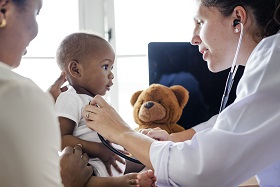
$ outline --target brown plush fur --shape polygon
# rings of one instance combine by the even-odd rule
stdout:
[[[152,84],[145,90],[138,91],[133,94],[130,101],[133,108],[133,115],[135,122],[139,125],[138,129],[143,129],[159,127],[167,131],[168,133],[179,132],[185,129],[181,126],[177,124],[177,123],[180,118],[182,114],[183,109],[187,103],[189,98],[189,92],[183,87],[178,85],[170,86],[172,87],[167,87],[163,85],[157,84]]]

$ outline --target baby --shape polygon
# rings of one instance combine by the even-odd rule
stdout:
[[[137,183],[140,186],[154,186],[155,178],[153,172],[134,173],[124,174],[126,167],[126,161],[112,152],[102,144],[96,132],[87,127],[85,120],[82,116],[82,108],[91,101],[95,95],[105,95],[110,89],[113,84],[113,80],[114,76],[112,71],[115,58],[115,53],[111,45],[101,37],[93,34],[79,32],[81,33],[74,33],[69,35],[62,41],[57,50],[56,60],[61,70],[65,72],[66,78],[70,84],[67,91],[60,94],[56,101],[55,107],[59,118],[62,141],[62,149],[67,146],[74,146],[78,144],[82,144],[83,151],[87,153],[89,157],[89,162],[94,168],[94,176],[89,180],[94,180],[95,185],[99,187],[111,185],[109,186],[132,186]],[[123,150],[121,146],[113,144],[114,147]]]

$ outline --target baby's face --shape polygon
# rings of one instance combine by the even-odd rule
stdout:
[[[107,91],[109,91],[111,86],[113,85],[113,80],[114,76],[112,71],[114,62],[115,60],[115,55],[114,51],[110,45],[108,44],[93,52],[95,54],[93,55],[89,55],[87,62],[85,62],[82,66],[82,75],[80,83],[80,86],[85,90],[86,94],[93,96],[97,95],[105,95]]]

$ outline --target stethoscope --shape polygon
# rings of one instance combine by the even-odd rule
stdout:
[[[98,133],[97,134],[102,143],[110,150],[116,154],[120,156],[125,159],[138,164],[143,164],[138,160],[136,159],[131,156],[129,156],[121,152],[115,148],[102,136]],[[94,106],[99,107],[99,105],[97,104]],[[91,101],[90,99],[89,103],[89,105]]]
[[[109,149],[116,154],[120,156],[125,159],[135,163],[142,164],[140,161],[134,158],[124,154],[124,153],[121,152],[116,149],[110,145],[108,141],[106,141],[98,132],[97,134],[102,143]]]
[[[97,134],[102,143],[110,150],[114,153],[123,158],[130,161],[138,164],[143,164],[138,160],[136,159],[131,156],[129,156],[123,153],[115,148],[102,136],[98,133]],[[94,106],[99,107],[99,105],[97,104]],[[90,100],[89,103],[90,105]]]
[[[235,19],[237,20],[234,20],[233,25],[234,27],[238,25],[239,23],[241,26],[241,28],[240,35],[237,47],[234,58],[232,64],[231,69],[227,78],[227,79],[223,95],[221,102],[219,113],[221,113],[225,108],[228,100],[229,94],[233,84],[235,75],[237,71],[238,67],[238,65],[236,65],[237,56],[238,56],[240,48],[242,42],[243,34],[243,25],[240,21],[240,20]]]
[[[242,42],[243,34],[243,25],[240,21],[240,20],[235,19],[237,20],[234,20],[233,25],[234,27],[238,25],[239,23],[241,26],[241,30],[239,39],[237,47],[230,71],[227,79],[223,95],[221,102],[219,113],[223,111],[225,107],[228,100],[229,94],[233,84],[235,75],[237,71],[238,67],[238,65],[236,65],[237,56],[238,56],[240,48]],[[140,164],[142,164],[140,161],[134,158],[124,154],[111,146],[108,141],[106,141],[99,133],[98,136],[103,144],[109,149],[116,154],[130,161]]]

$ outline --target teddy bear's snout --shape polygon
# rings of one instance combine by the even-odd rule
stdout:
[[[148,109],[152,108],[154,105],[154,103],[152,102],[149,102],[145,103],[144,107]]]
[[[148,102],[143,103],[140,108],[138,115],[140,120],[142,120],[144,122],[150,122],[164,119],[166,115],[166,109],[160,104],[156,102],[150,101],[146,101]]]

